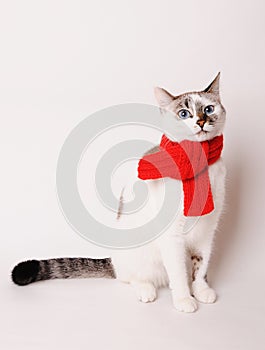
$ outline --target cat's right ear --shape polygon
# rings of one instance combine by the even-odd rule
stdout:
[[[157,101],[160,107],[163,108],[167,107],[174,99],[174,96],[172,95],[164,89],[159,87],[155,87],[154,89],[154,93]]]
[[[205,90],[204,88],[204,92],[206,92],[214,94],[219,97],[219,91],[220,77],[220,73],[221,75],[220,71],[215,78]]]

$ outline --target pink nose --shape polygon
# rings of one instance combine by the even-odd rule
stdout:
[[[202,129],[204,125],[205,124],[205,120],[201,119],[200,119],[196,122]]]

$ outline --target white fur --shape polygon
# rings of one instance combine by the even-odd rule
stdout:
[[[146,302],[153,301],[156,296],[155,289],[169,285],[172,291],[173,302],[176,309],[180,311],[192,312],[197,309],[196,303],[191,296],[191,291],[197,300],[206,303],[211,303],[215,301],[216,297],[215,293],[208,285],[204,278],[207,271],[208,263],[211,253],[214,235],[220,215],[222,211],[225,189],[225,166],[221,159],[209,167],[209,173],[215,208],[213,212],[200,218],[192,230],[186,234],[181,234],[186,218],[181,211],[167,231],[160,237],[147,245],[134,249],[123,251],[118,251],[113,254],[112,259],[116,273],[118,279],[124,282],[131,283],[136,290],[136,294],[141,301]],[[188,267],[186,263],[187,252],[196,253],[203,257],[203,260],[195,280],[190,288],[190,280],[188,276]],[[162,192],[163,180],[148,181],[153,200],[157,200]],[[170,178],[169,181],[179,181]]]

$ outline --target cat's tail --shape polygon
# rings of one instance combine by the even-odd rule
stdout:
[[[110,258],[99,259],[83,258],[54,258],[56,259],[40,260],[30,260],[21,262],[15,266],[12,272],[12,279],[15,284],[22,286],[38,281],[44,280],[57,279],[80,278],[100,277],[111,278],[116,278],[114,268]]]

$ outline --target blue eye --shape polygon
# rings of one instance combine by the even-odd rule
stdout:
[[[213,113],[214,111],[214,106],[210,105],[208,106],[206,106],[204,110],[204,113],[207,115],[209,115]]]
[[[190,117],[191,115],[189,111],[185,109],[183,109],[178,112],[178,116],[182,119],[186,119]]]

